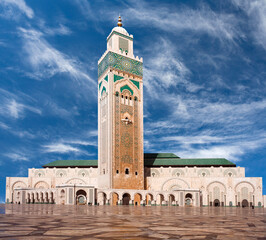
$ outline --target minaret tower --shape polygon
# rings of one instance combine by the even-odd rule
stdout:
[[[129,35],[127,31],[122,26],[122,21],[119,15],[118,26],[113,28],[107,39],[107,49],[98,62],[98,159],[98,165],[99,173],[98,184],[99,188],[126,189],[144,189],[144,172],[143,149],[143,84],[142,80],[143,72],[143,59],[133,55],[133,35]]]

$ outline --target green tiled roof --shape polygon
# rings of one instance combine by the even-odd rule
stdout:
[[[153,160],[151,159],[145,159],[145,166],[153,167],[166,166],[183,166],[181,167],[188,166],[226,166],[235,167],[236,165],[228,160],[224,158],[210,158],[186,159],[181,158],[163,159],[159,159],[157,158]]]
[[[184,167],[186,166],[190,167],[199,166],[199,167],[222,166],[235,167],[236,165],[228,160],[224,158],[192,158],[194,159],[180,158],[172,153],[144,153],[144,165],[147,167],[176,166]],[[44,165],[43,167],[56,167],[60,168],[65,167],[98,167],[98,160],[58,160]]]
[[[97,167],[98,165],[98,161],[96,160],[58,160],[51,162],[47,164],[43,165],[43,167],[76,167]]]
[[[144,153],[144,159],[152,159],[167,158],[179,158],[179,157],[172,153]]]

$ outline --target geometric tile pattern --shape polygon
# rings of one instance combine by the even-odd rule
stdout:
[[[143,75],[143,63],[121,55],[116,53],[111,52],[109,51],[102,61],[98,64],[98,78],[103,74],[108,67],[111,67],[116,69],[119,70],[131,73],[132,74],[142,77]]]

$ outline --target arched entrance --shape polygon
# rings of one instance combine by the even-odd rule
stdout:
[[[146,205],[151,205],[151,203],[154,199],[153,200],[153,195],[151,194],[147,194],[146,197]]]
[[[162,194],[158,194],[157,196],[156,203],[158,205],[162,205],[162,204],[164,200],[164,196]]]
[[[213,202],[213,206],[218,207],[220,206],[220,201],[217,199],[216,198]]]
[[[65,191],[63,188],[60,192],[60,204],[64,205],[65,203]]]
[[[188,206],[192,206],[192,194],[188,193],[185,195],[185,205]]]
[[[169,200],[169,204],[167,205],[171,206],[175,204],[175,199],[174,195],[170,194],[169,197],[168,202]]]
[[[113,192],[112,194],[111,192],[112,205],[118,205],[119,195],[117,193]]]
[[[134,204],[135,206],[139,206],[142,199],[142,198],[141,194],[137,193],[136,195],[135,193],[134,200]]]
[[[130,199],[130,195],[128,193],[124,193],[126,194],[123,194],[122,199],[122,205],[129,205]]]
[[[242,207],[248,207],[249,205],[247,200],[245,199],[243,200],[242,201]]]
[[[76,204],[79,205],[83,205],[87,204],[87,197],[86,199],[87,194],[86,191],[82,190],[78,190],[76,193]]]

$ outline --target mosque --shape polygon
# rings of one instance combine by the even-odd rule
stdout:
[[[107,39],[107,49],[98,62],[98,160],[59,160],[51,162],[38,169],[33,168],[28,170],[28,177],[6,177],[6,203],[21,204],[101,205],[190,206],[201,207],[206,206],[229,207],[263,207],[266,203],[266,197],[262,193],[262,177],[245,177],[245,168],[238,166],[224,158],[215,158],[193,159],[181,158],[172,153],[143,153],[143,59],[133,55],[133,35],[129,35],[126,29],[122,27],[122,20],[119,16],[118,26],[113,28]]]

